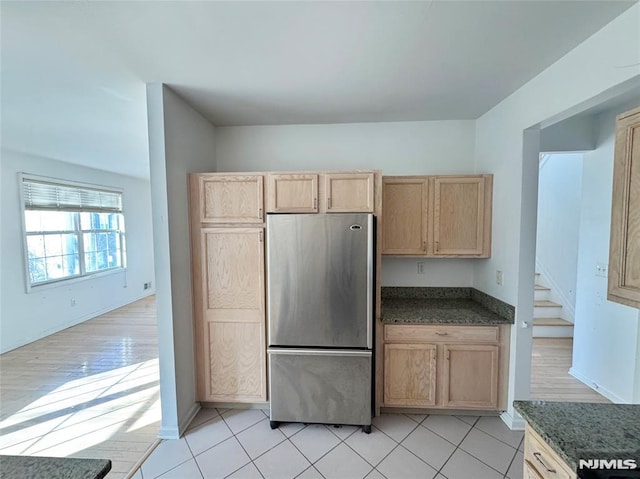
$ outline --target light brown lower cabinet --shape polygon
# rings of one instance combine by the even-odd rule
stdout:
[[[457,408],[495,409],[498,405],[498,345],[470,344],[442,344],[444,354],[442,392],[441,402],[443,406]]]
[[[266,400],[265,367],[261,352],[264,344],[264,337],[262,325],[251,323],[224,323],[208,322],[208,352],[209,364],[207,365],[208,373],[205,380],[207,384],[207,399],[214,401],[262,401]]]
[[[505,352],[505,334],[500,326],[448,326],[397,324],[384,326],[384,388],[383,401],[385,406],[491,410],[499,410],[502,405],[502,398],[505,381],[501,371],[501,359]]]
[[[385,344],[384,349],[385,366],[384,375],[384,392],[385,404],[409,406],[415,405],[426,406],[434,406],[436,399],[436,344]]]
[[[525,431],[524,466],[524,478],[529,479],[545,479],[549,478],[560,479],[576,479],[577,476],[570,466],[566,464],[536,432],[527,424]]]

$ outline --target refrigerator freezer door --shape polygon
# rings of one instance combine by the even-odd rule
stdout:
[[[294,215],[268,215],[267,224],[268,304],[269,346],[357,348],[372,348],[373,236],[373,214],[336,214],[330,215],[298,214]]]
[[[269,349],[270,377],[270,420],[280,422],[304,422],[332,424],[370,425],[372,416],[371,400],[372,351],[334,350]]]

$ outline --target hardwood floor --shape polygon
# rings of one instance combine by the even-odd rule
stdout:
[[[573,338],[533,338],[531,380],[531,399],[558,401],[611,403],[609,400],[573,377],[568,372],[572,363]]]
[[[0,454],[108,458],[113,464],[109,478],[123,478],[156,440],[160,422],[160,406],[155,297],[151,296],[4,354],[0,356]]]

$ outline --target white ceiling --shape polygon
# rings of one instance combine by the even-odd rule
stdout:
[[[62,2],[1,2],[1,55],[2,147],[147,178],[148,159],[145,82],[165,82],[217,126],[242,125],[464,119],[477,118],[632,5],[626,1],[435,1],[279,2],[185,2],[181,1],[147,2],[88,1]]]

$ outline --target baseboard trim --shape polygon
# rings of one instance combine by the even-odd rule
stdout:
[[[500,418],[511,430],[518,431],[525,429],[526,421],[515,411],[515,416],[510,414],[508,411],[504,411],[500,416]]]
[[[256,409],[269,410],[269,402],[242,403],[228,402],[201,402],[202,407],[209,408],[237,409]]]
[[[158,436],[161,439],[178,439],[182,436],[201,408],[200,403],[195,402],[189,410],[183,417],[178,420],[178,426],[166,427],[162,426],[159,431]]]
[[[614,403],[619,404],[629,404],[630,401],[625,400],[611,391],[598,385],[595,381],[577,371],[572,367],[571,367],[568,372],[572,376],[591,389],[608,399]]]
[[[200,411],[201,407],[200,403],[196,402],[183,418],[179,422],[178,428],[179,430],[179,436],[181,436],[187,429],[199,411]]]
[[[158,438],[161,439],[169,439],[167,440],[175,439],[179,439],[179,431],[178,427],[161,427],[158,434]]]

